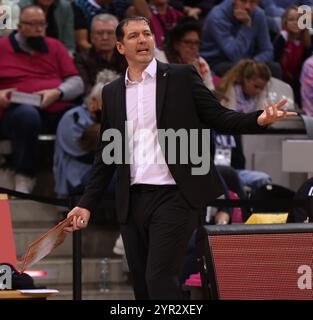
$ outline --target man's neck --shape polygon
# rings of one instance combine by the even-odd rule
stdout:
[[[145,69],[146,69],[149,64],[145,65],[135,66],[129,65],[128,72],[128,76],[131,81],[139,81],[139,83],[142,79],[142,74]]]

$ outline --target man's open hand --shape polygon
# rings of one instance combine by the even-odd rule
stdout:
[[[277,121],[285,119],[292,116],[296,116],[298,114],[295,112],[291,112],[286,110],[279,110],[286,104],[287,100],[288,99],[282,99],[277,103],[270,106],[265,106],[263,113],[258,117],[257,122],[260,126],[264,126],[269,125]]]

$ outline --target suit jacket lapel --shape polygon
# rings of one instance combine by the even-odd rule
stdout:
[[[125,77],[121,76],[116,92],[116,106],[115,104],[116,110],[116,126],[117,128],[120,132],[122,136],[122,145],[123,163],[127,162],[126,166],[122,166],[125,170],[123,175],[125,178],[125,173],[128,178],[129,181],[130,172],[129,161],[129,149],[128,138],[127,140],[128,135],[126,131],[127,129],[125,128],[127,119],[126,102],[126,96]],[[127,149],[126,154],[125,153],[125,149],[126,151]]]
[[[119,80],[118,87],[116,91],[116,107],[117,127],[120,131],[123,137],[124,137],[125,131],[125,121],[127,120],[126,103],[126,92],[125,81],[125,77],[122,76]]]
[[[156,90],[156,109],[157,123],[157,127],[159,127],[162,110],[164,105],[164,100],[167,86],[168,72],[168,68],[169,70],[168,64],[160,63],[162,62],[157,61],[157,69]]]

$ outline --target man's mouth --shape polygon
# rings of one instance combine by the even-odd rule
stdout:
[[[137,49],[137,53],[141,53],[145,54],[149,52],[149,49],[145,48],[141,48],[143,49]]]

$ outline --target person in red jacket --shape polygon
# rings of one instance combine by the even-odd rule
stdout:
[[[40,132],[53,133],[62,114],[73,104],[73,100],[82,94],[84,89],[83,82],[67,50],[62,43],[55,39],[45,36],[46,20],[43,10],[35,5],[22,8],[18,30],[0,40],[1,53],[0,66],[0,89],[2,93],[0,97],[0,137],[10,139],[13,153],[12,166],[15,173],[15,190],[23,192],[31,192],[34,186],[34,180],[36,169],[37,140]],[[34,106],[28,102],[22,103],[14,103],[10,97],[13,90],[25,93],[34,93],[41,96],[41,102],[39,106]]]

